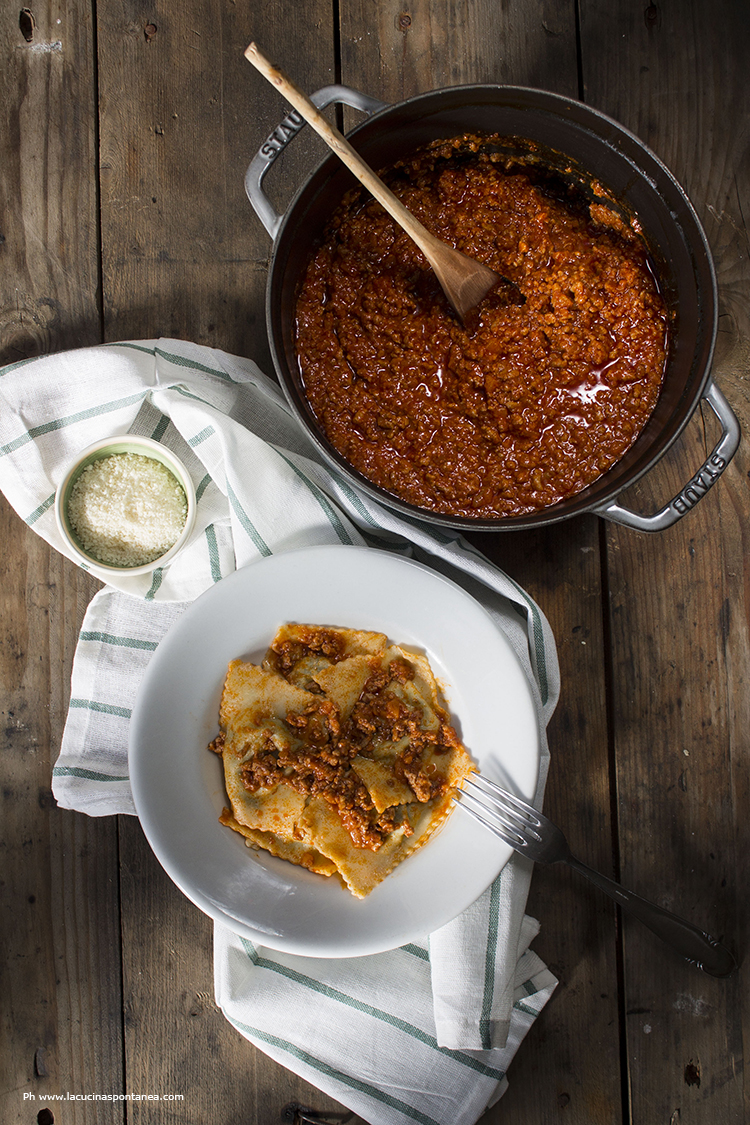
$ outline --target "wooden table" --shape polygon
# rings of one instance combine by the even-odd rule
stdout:
[[[308,91],[338,80],[389,101],[440,86],[476,81],[538,86],[580,99],[616,117],[649,144],[680,179],[697,208],[715,257],[721,292],[716,378],[748,431],[749,340],[750,22],[742,0],[658,2],[532,0],[274,0],[266,4],[58,0],[26,9],[6,4],[2,14],[2,127],[0,134],[0,362],[106,341],[176,335],[252,358],[271,373],[262,312],[270,243],[243,196],[245,165],[287,109],[242,57],[252,38]],[[56,809],[49,781],[60,743],[78,627],[96,583],[45,545],[2,501],[0,541],[3,709],[0,1120],[7,1122],[263,1125],[293,1120],[292,1103],[335,1121],[340,1108],[253,1049],[226,1022],[212,1002],[211,924],[175,889],[155,860],[134,817],[94,819]],[[553,757],[546,806],[582,858],[719,935],[741,955],[747,937],[750,689],[750,498],[747,448],[743,446],[717,486],[671,530],[648,536],[585,515],[538,532],[476,536],[473,540],[538,599],[556,632],[562,669],[562,700],[549,730]],[[543,923],[535,946],[561,984],[514,1061],[509,1092],[482,1122],[532,1125],[725,1125],[746,1120],[742,1057],[748,994],[740,976],[717,982],[692,969],[567,870],[537,870],[528,909]],[[676,446],[627,498],[636,509],[651,512],[680,489],[702,463],[717,434],[710,410],[700,409]],[[281,208],[322,151],[316,139],[304,134],[283,156],[271,189]],[[45,1104],[43,1092],[125,1091],[184,1094],[174,1105]]]

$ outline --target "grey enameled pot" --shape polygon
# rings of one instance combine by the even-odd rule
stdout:
[[[267,289],[267,330],[276,372],[290,405],[324,458],[358,489],[392,509],[430,524],[470,530],[507,531],[537,527],[589,511],[641,531],[660,531],[678,520],[701,499],[727,466],[740,441],[740,429],[736,417],[710,374],[717,328],[717,286],[707,239],[688,197],[662,162],[635,136],[607,116],[579,102],[545,91],[519,87],[471,85],[433,91],[390,106],[343,86],[328,86],[311,97],[319,109],[334,103],[345,103],[369,115],[348,137],[352,144],[375,169],[391,164],[430,140],[476,131],[521,138],[542,149],[589,192],[593,181],[600,181],[626,211],[637,216],[654,259],[660,284],[672,316],[672,342],[661,395],[645,430],[624,457],[584,491],[556,505],[528,515],[493,519],[444,516],[407,503],[362,478],[328,442],[304,395],[294,349],[294,310],[297,290],[310,255],[339,200],[355,181],[334,154],[326,158],[299,188],[284,215],[277,214],[263,190],[263,179],[276,159],[305,123],[293,110],[268,137],[249,166],[245,182],[249,200],[273,240]],[[619,504],[619,495],[649,471],[679,437],[701,401],[707,402],[720,422],[722,435],[709,457],[677,495],[654,515],[641,515]]]

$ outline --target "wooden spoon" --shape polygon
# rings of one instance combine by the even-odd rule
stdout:
[[[488,267],[472,259],[435,237],[411,214],[358,154],[347,140],[322,114],[302,91],[281,71],[266,59],[255,44],[251,43],[245,51],[245,56],[315,130],[363,185],[413,240],[431,265],[445,294],[458,316],[463,320],[502,279]]]

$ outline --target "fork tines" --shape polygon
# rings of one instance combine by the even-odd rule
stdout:
[[[468,814],[516,850],[523,850],[532,840],[540,841],[539,830],[541,823],[534,808],[476,772],[465,778],[462,787],[457,791],[455,802],[461,805]]]

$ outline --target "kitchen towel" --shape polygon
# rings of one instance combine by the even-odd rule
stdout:
[[[85,616],[74,661],[69,711],[60,752],[53,774],[53,790],[60,806],[95,815],[134,813],[127,763],[128,721],[143,672],[162,637],[194,598],[234,569],[296,547],[328,543],[374,547],[412,557],[458,582],[483,605],[511,643],[529,679],[542,733],[542,759],[536,803],[541,804],[548,762],[545,728],[558,699],[559,677],[554,639],[543,613],[525,591],[454,531],[432,528],[374,503],[323,463],[278,389],[251,361],[182,341],[154,340],[104,345],[16,363],[0,370],[0,488],[25,522],[62,553],[67,553],[54,521],[54,494],[68,460],[97,438],[131,432],[157,438],[186,462],[198,493],[198,520],[190,545],[169,567],[144,577],[118,576],[94,596]],[[470,1125],[506,1088],[509,1061],[557,983],[529,946],[539,926],[524,913],[532,868],[516,855],[477,903],[423,943],[369,957],[329,960],[289,956],[252,944],[217,923],[214,930],[216,1002],[238,1031],[264,1051],[376,1125],[418,1121],[426,1125]]]

